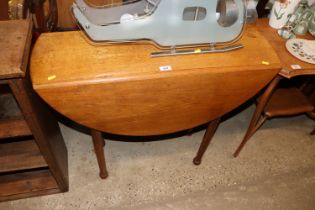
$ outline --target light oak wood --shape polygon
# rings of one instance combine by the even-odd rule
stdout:
[[[280,72],[280,75],[286,78],[291,78],[295,76],[308,75],[315,75],[315,65],[313,64],[307,63],[298,59],[289,53],[286,48],[285,44],[286,40],[282,39],[281,37],[277,35],[277,31],[269,26],[268,21],[268,19],[262,19],[258,21],[257,22],[257,27],[259,30],[269,42],[279,56],[281,63],[283,67]],[[307,35],[302,37],[304,39],[308,39],[313,40],[314,38],[308,33]],[[298,65],[302,68],[300,69],[296,69],[292,68],[292,65]]]
[[[148,44],[132,44],[101,46],[94,46],[88,43],[81,32],[67,32],[42,34],[35,45],[31,59],[31,76],[34,88],[41,97],[56,110],[73,120],[90,128],[111,133],[130,135],[153,135],[169,133],[190,128],[210,121],[219,117],[235,108],[253,96],[275,77],[281,68],[278,57],[264,37],[252,26],[248,26],[242,38],[239,42],[244,44],[244,49],[226,53],[207,54],[154,58],[150,58],[150,53],[159,50]],[[170,65],[173,71],[165,72],[160,72],[160,66]]]
[[[264,115],[265,115],[269,118],[283,116],[289,116],[298,115],[298,114],[311,112],[314,110],[314,106],[312,104],[304,94],[297,88],[294,87],[290,88],[277,88],[272,95],[266,106],[264,110]]]

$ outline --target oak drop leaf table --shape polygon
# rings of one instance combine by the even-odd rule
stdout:
[[[192,128],[205,123],[210,123],[194,163],[198,165],[215,131],[221,116],[237,107],[252,97],[275,77],[281,68],[279,58],[264,37],[250,24],[239,41],[245,48],[227,53],[201,54],[152,58],[150,52],[160,51],[152,45],[144,44],[91,45],[80,32],[66,32],[42,34],[35,45],[31,58],[31,76],[33,87],[40,96],[56,110],[65,116],[91,129],[96,153],[101,171],[100,175],[104,178],[107,174],[103,150],[104,143],[101,132],[125,135],[138,136],[157,135],[170,133]]]

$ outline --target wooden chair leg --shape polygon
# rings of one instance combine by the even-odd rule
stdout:
[[[255,132],[259,127],[260,120],[264,109],[274,90],[281,79],[281,77],[280,76],[276,76],[271,82],[263,94],[260,101],[258,103],[251,121],[248,129],[241,143],[233,155],[235,157],[237,157],[244,146],[250,138]]]
[[[105,142],[102,136],[102,133],[99,131],[92,129],[91,128],[91,132],[94,148],[95,152],[99,167],[100,172],[100,176],[103,180],[104,179],[108,177],[108,173],[106,167],[105,156],[104,145],[105,147]]]
[[[210,143],[211,140],[219,124],[220,118],[217,118],[209,123],[208,127],[201,143],[198,151],[197,154],[193,160],[193,162],[195,165],[199,165],[201,164],[201,160]]]

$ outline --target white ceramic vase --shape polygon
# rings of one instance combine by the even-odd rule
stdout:
[[[277,29],[279,29],[283,27],[287,21],[288,19],[288,15],[293,13],[295,10],[300,0],[276,0],[274,4],[270,14],[269,25],[274,28]]]

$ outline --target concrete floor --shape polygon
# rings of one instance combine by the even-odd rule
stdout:
[[[304,116],[289,118],[269,120],[252,138],[245,147],[238,158],[233,158],[232,154],[240,142],[248,125],[254,107],[252,106],[244,111],[228,119],[221,124],[200,166],[193,166],[192,160],[197,150],[205,130],[198,131],[189,136],[182,136],[161,141],[145,142],[135,142],[107,141],[106,152],[109,174],[108,180],[101,180],[98,176],[98,166],[92,148],[92,144],[90,136],[61,124],[62,132],[67,145],[69,156],[69,167],[70,189],[68,193],[31,198],[8,202],[0,203],[0,210],[19,209],[23,210],[50,209],[56,210],[61,209],[129,209],[224,209],[315,209],[315,136],[309,136],[309,132],[314,128],[315,122]]]

